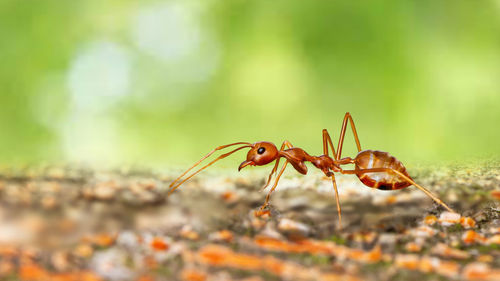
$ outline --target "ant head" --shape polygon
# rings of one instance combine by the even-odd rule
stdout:
[[[247,155],[247,160],[241,163],[238,169],[239,171],[246,166],[250,165],[255,166],[260,166],[265,165],[277,159],[278,157],[278,151],[276,147],[273,143],[269,142],[258,142],[253,144],[250,150]]]

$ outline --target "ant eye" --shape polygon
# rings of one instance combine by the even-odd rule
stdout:
[[[265,152],[265,148],[264,147],[260,147],[257,152],[259,154],[263,154]]]

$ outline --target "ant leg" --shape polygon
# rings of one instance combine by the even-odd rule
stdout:
[[[335,149],[332,142],[331,138],[327,130],[323,128],[323,151],[324,155],[329,156],[328,147],[329,144],[332,150],[332,155],[336,156],[335,155]],[[331,178],[333,186],[335,191],[336,197],[336,201],[339,219],[339,229],[343,228],[342,227],[341,222],[341,210],[338,191],[336,183],[335,176],[332,172],[331,174]]]
[[[416,187],[422,191],[436,202],[441,205],[450,212],[454,212],[451,208],[447,206],[444,202],[425,188],[417,184],[417,183],[407,176],[399,171],[393,169],[387,168],[372,168],[370,169],[347,170],[342,170],[341,173],[344,174],[354,174],[359,175],[367,173],[375,172],[379,172],[394,173]]]
[[[324,155],[330,156],[329,155],[328,148],[328,144],[329,144],[332,150],[332,154],[335,158],[336,152],[335,154],[335,149],[332,142],[331,138],[327,130],[325,129],[323,129],[323,151]]]
[[[343,143],[348,119],[351,126],[358,151],[359,152],[361,151],[361,147],[357,133],[352,117],[348,111],[345,115],[343,122],[338,145],[338,150],[335,159],[339,160],[341,156]]]
[[[339,221],[339,229],[342,229],[341,218],[341,209],[340,204],[338,191],[334,174],[332,172],[331,178],[336,195],[336,201],[338,213]]]
[[[252,147],[252,144],[248,143],[242,143],[240,142],[218,147],[210,152],[196,163],[173,182],[170,185],[170,190],[168,194],[169,195],[176,189],[185,182],[195,175],[211,165],[217,161],[227,157],[228,156],[237,151],[247,147]],[[184,175],[216,151],[232,145],[236,145],[239,144],[246,144],[229,152],[221,155],[214,160],[209,163],[187,177],[181,181],[180,180]]]
[[[262,210],[268,205],[270,198],[271,193],[276,189],[278,182],[284,171],[289,161],[287,160],[286,160],[280,171],[277,176],[275,181],[271,189],[267,195],[264,203],[261,207],[260,210]]]
[[[266,184],[259,190],[262,191],[270,184],[270,183],[272,176],[277,172],[277,168],[279,164],[280,158],[278,158],[268,178]],[[293,146],[289,141],[285,140],[282,144],[280,150],[281,151],[283,151],[286,145],[288,148],[292,148]]]

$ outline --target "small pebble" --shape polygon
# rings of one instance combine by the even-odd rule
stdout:
[[[460,222],[461,217],[460,214],[456,213],[448,212],[444,212],[440,215],[439,222],[444,226],[450,226]]]
[[[180,232],[181,237],[191,240],[197,240],[200,238],[198,233],[194,231],[190,225],[187,225],[183,226]]]
[[[420,252],[421,250],[421,246],[416,243],[412,242],[410,242],[405,245],[405,249],[410,252]]]
[[[303,235],[307,235],[310,231],[310,227],[305,224],[291,220],[292,219],[283,218],[285,219],[281,219],[278,225],[278,229],[283,232],[292,233],[298,233]]]
[[[427,225],[432,225],[436,223],[438,219],[437,218],[437,217],[433,215],[430,215],[425,217],[424,222]]]

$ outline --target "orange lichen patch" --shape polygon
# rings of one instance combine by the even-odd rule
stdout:
[[[240,281],[264,281],[264,279],[263,279],[259,276],[250,276],[252,277],[243,278],[245,279],[240,279]]]
[[[486,238],[480,234],[472,230],[469,230],[462,235],[462,239],[465,243],[469,244],[474,243],[481,243],[486,241]]]
[[[19,254],[19,250],[15,247],[7,245],[0,245],[0,256],[3,257],[13,257],[18,255]]]
[[[152,248],[157,251],[163,251],[168,250],[169,246],[162,238],[159,237],[155,237],[151,240],[150,244],[151,248]]]
[[[50,275],[48,280],[53,281],[99,281],[103,280],[98,277],[98,276],[91,272],[85,271],[77,271],[79,272],[63,273],[54,273]]]
[[[140,281],[153,281],[155,280],[152,276],[148,275],[144,275],[140,276],[135,280]]]
[[[282,275],[284,272],[286,268],[285,264],[281,261],[280,260],[270,256],[266,256],[263,261],[265,265],[265,266],[268,270],[270,272],[276,275]]]
[[[68,273],[56,273],[50,275],[50,280],[53,281],[76,281],[80,279],[75,279],[78,277],[74,275],[76,274]]]
[[[500,200],[500,190],[494,190],[490,192],[491,197],[497,200]]]
[[[75,255],[81,257],[86,258],[90,257],[93,253],[93,249],[90,245],[86,244],[81,244],[77,246],[73,252]]]
[[[27,265],[21,265],[19,269],[19,275],[20,279],[28,281],[48,280],[48,274],[44,269],[39,266],[35,264],[29,264]]]
[[[217,241],[232,242],[234,237],[232,232],[228,230],[222,230],[211,234],[210,237],[210,239]]]
[[[255,244],[260,247],[268,250],[285,252],[300,253],[305,253],[307,252],[315,254],[331,254],[336,248],[329,247],[324,244],[318,244],[311,240],[302,239],[294,242],[290,242],[277,239],[265,236],[257,236],[254,240]]]
[[[417,255],[409,254],[404,255],[400,254],[402,255],[396,255],[395,260],[395,265],[398,267],[407,269],[414,270],[418,269],[420,262],[419,258]]]
[[[195,263],[197,258],[196,253],[193,252],[189,250],[184,250],[181,255],[183,260],[184,264],[189,265],[191,265]]]
[[[427,257],[425,256],[421,258],[419,256],[412,254],[408,254],[404,255],[396,255],[394,261],[396,267],[412,270],[416,270],[428,273],[430,272],[434,272],[444,276],[450,277],[454,277],[458,275],[460,269],[460,265],[458,263],[450,261],[441,261],[440,259]]]
[[[370,251],[365,251],[357,249],[351,249],[347,247],[338,245],[329,241],[319,241],[307,239],[301,239],[294,242],[290,242],[264,236],[257,236],[254,240],[254,242],[258,247],[273,251],[289,252],[294,253],[302,253],[319,254],[330,255],[349,258],[349,259],[365,263],[374,263],[379,261],[382,259],[383,255],[379,246]]]
[[[493,257],[492,255],[485,255],[487,254],[478,256],[477,261],[481,262],[485,262],[487,263],[492,262],[494,258]]]
[[[137,280],[138,281],[153,281],[155,280],[152,276],[148,275],[144,275],[140,276]]]
[[[368,263],[375,263],[380,261],[382,257],[382,252],[380,246],[380,245],[375,246],[372,250],[368,252],[362,251],[363,252],[357,254],[354,258],[350,253],[349,257],[354,260],[361,262]],[[351,253],[355,251],[356,250],[351,250]]]
[[[92,243],[93,244],[102,247],[108,247],[115,243],[116,235],[113,235],[105,233],[95,235],[91,236],[87,236],[83,238],[82,237],[82,242]]]
[[[181,276],[181,280],[186,281],[203,281],[207,279],[207,274],[204,272],[194,269],[183,269],[180,275]]]
[[[444,226],[450,226],[452,225],[460,222],[460,218],[461,218],[460,214],[456,213],[448,212],[444,212],[440,215],[439,222],[440,224]]]
[[[181,237],[186,238],[184,239],[194,240],[198,240],[199,238],[199,234],[195,231],[193,230],[191,226],[187,225],[183,227],[180,232]]]
[[[238,195],[235,193],[230,191],[226,191],[220,195],[221,199],[229,203],[234,202],[238,200]]]
[[[428,273],[433,271],[433,264],[435,259],[430,258],[425,256],[421,258],[419,263],[418,270],[422,272]]]
[[[266,221],[262,219],[257,218],[253,218],[251,221],[251,224],[253,228],[257,230],[261,229],[266,225]]]
[[[429,215],[424,218],[424,223],[427,225],[431,225],[435,224],[438,220],[436,216],[432,215]]]
[[[437,231],[429,226],[424,225],[413,229],[409,232],[413,233],[411,234],[417,237],[430,237],[436,235]]]
[[[202,263],[207,264],[214,266],[221,266],[225,264],[226,262],[226,258],[231,252],[229,249],[221,246],[211,245],[207,245],[198,251],[198,255],[199,259]]]
[[[260,269],[262,266],[262,260],[255,256],[244,254],[239,254],[235,253],[228,248],[222,246],[214,245],[208,245],[199,250],[198,254],[199,260],[202,263],[214,266],[224,266],[247,269]]]
[[[452,261],[444,261],[435,259],[436,263],[435,261],[434,271],[439,274],[444,276],[451,277],[455,277],[459,275],[460,267],[461,266],[457,263]]]
[[[144,257],[143,262],[144,266],[149,269],[156,269],[158,266],[158,262],[153,256],[149,255],[148,255]]]
[[[476,223],[472,218],[468,217],[461,217],[460,220],[460,224],[466,229],[475,227]]]
[[[469,280],[500,280],[500,270],[496,269],[497,270],[492,270],[487,264],[475,262],[470,264],[466,265],[463,270],[462,275],[463,278]]]
[[[1,261],[0,262],[0,277],[4,276],[9,275],[14,272],[14,265],[12,262],[4,260],[3,260]]]
[[[466,259],[470,257],[470,254],[464,251],[457,249],[452,248],[443,243],[439,243],[433,248],[432,253],[443,257],[459,259]]]
[[[66,271],[69,269],[70,265],[69,255],[68,252],[62,251],[56,251],[51,255],[50,259],[52,266],[58,271],[63,272],[61,271]]]
[[[260,256],[247,254],[235,253],[229,248],[211,244],[200,249],[197,254],[198,258],[198,262],[206,265],[224,267],[229,267],[252,271],[263,270],[276,275],[281,276],[286,279],[303,280],[303,279],[310,280],[359,280],[358,278],[348,275],[338,275],[329,273],[327,274],[321,272],[318,268],[312,267],[304,267],[298,264],[281,260],[271,256]]]
[[[300,252],[299,249],[298,245],[294,245],[284,241],[278,239],[265,236],[261,236],[259,235],[254,239],[254,243],[258,246],[264,248],[268,250],[278,251],[289,252]]]
[[[421,246],[418,244],[414,242],[410,242],[405,245],[405,249],[410,252],[420,252],[421,250]]]
[[[31,248],[26,248],[22,250],[21,250],[19,254],[19,260],[24,263],[29,264],[33,264],[31,263],[35,260],[39,253],[37,249]]]
[[[324,281],[340,281],[338,280],[347,281],[353,281],[360,280],[360,279],[354,276],[346,275],[342,275],[331,273],[323,273],[316,277],[315,280]]]
[[[253,255],[245,254],[235,254],[235,253],[228,256],[227,263],[232,267],[238,268],[246,270],[258,270],[264,267],[263,260],[259,257]]]

